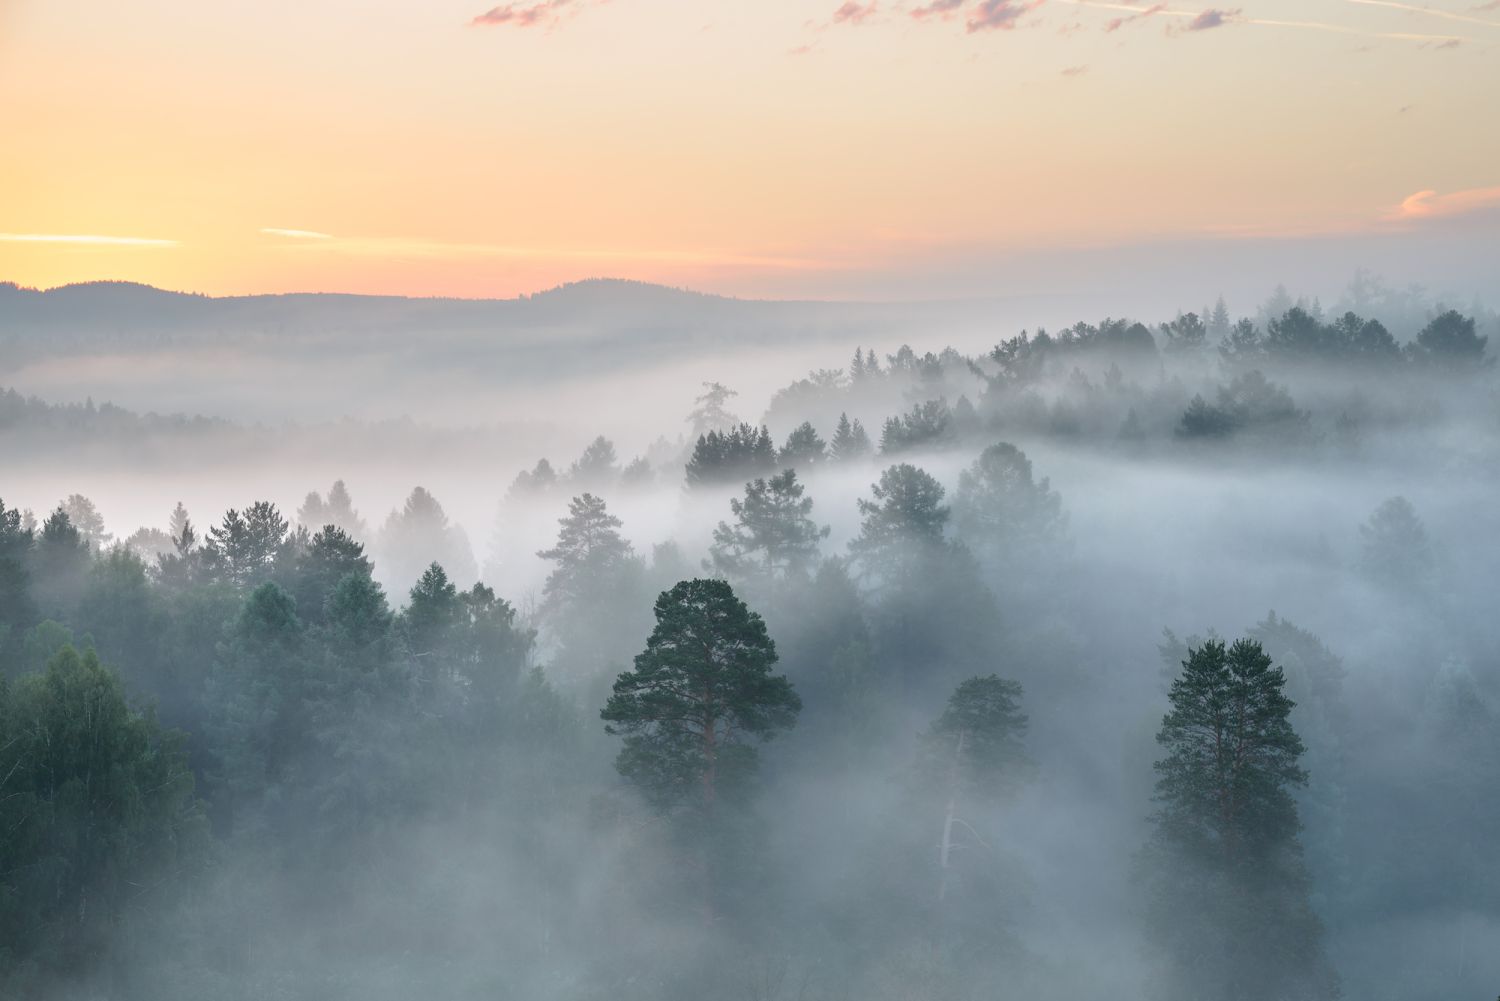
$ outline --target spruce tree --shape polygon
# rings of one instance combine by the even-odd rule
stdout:
[[[1291,790],[1306,784],[1307,776],[1299,762],[1305,748],[1288,720],[1294,703],[1283,693],[1285,677],[1256,642],[1240,639],[1229,647],[1213,639],[1191,650],[1169,692],[1170,708],[1155,739],[1166,754],[1158,761],[1153,834],[1143,857],[1147,889],[1147,931],[1166,961],[1156,997],[1186,1001],[1310,1001],[1338,997],[1338,979],[1323,954],[1321,925],[1309,902],[1309,881],[1298,836],[1300,822]]]

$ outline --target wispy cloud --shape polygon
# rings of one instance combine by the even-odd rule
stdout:
[[[177,240],[107,235],[81,234],[28,234],[0,233],[0,242],[60,244],[71,245],[161,248],[178,246]]]
[[[328,240],[335,239],[332,235],[315,231],[269,227],[264,227],[259,232],[263,234],[301,240]]]
[[[913,18],[921,19],[932,16],[942,16],[950,14],[962,7],[966,0],[930,0],[930,2],[914,9],[910,12]]]
[[[1013,28],[1018,20],[1027,13],[1041,5],[1045,0],[981,0],[980,4],[966,22],[966,30],[971,33],[987,30],[1007,30]]]
[[[1077,65],[1067,67],[1061,70],[1060,74],[1065,77],[1077,77],[1085,74],[1088,70],[1088,65]]]
[[[1208,9],[1199,13],[1184,26],[1184,30],[1191,31],[1199,31],[1208,30],[1219,27],[1239,18],[1241,10],[1230,10]]]
[[[574,0],[541,0],[533,3],[509,3],[496,6],[472,19],[469,25],[474,27],[497,26],[529,27],[537,25],[557,23],[561,9],[574,5]]]
[[[318,234],[284,246],[287,251],[295,253],[335,254],[362,257],[398,259],[522,259],[543,261],[646,262],[709,266],[748,266],[765,268],[806,270],[826,266],[824,262],[809,258],[771,253],[742,252],[712,249],[696,250],[650,248],[571,248],[437,240],[403,237],[343,237]]]
[[[832,21],[836,24],[849,24],[858,25],[874,15],[877,11],[877,3],[873,0],[866,4],[859,3],[854,0],[847,0],[832,13]]]
[[[1500,208],[1500,186],[1462,190],[1443,194],[1433,190],[1418,191],[1410,195],[1384,217],[1387,221],[1410,221],[1455,216],[1488,209]]]

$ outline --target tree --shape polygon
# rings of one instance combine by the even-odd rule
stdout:
[[[773,585],[791,576],[804,577],[818,559],[818,542],[829,534],[828,526],[819,527],[809,516],[813,503],[798,480],[795,470],[789,469],[769,479],[758,479],[746,484],[744,499],[734,498],[729,502],[736,522],[732,525],[721,521],[713,533],[714,540],[708,565],[717,572],[741,581],[753,581],[762,586]]]
[[[30,550],[32,593],[43,617],[66,621],[72,618],[82,594],[92,557],[88,542],[72,524],[66,512],[60,506],[48,516],[34,536],[34,542]]]
[[[567,477],[567,484],[574,489],[597,490],[614,485],[620,477],[620,469],[614,444],[602,435],[595,438],[585,449],[581,456],[570,466]]]
[[[1231,328],[1230,316],[1222,293],[1217,299],[1207,325],[1207,333],[1215,342],[1221,342],[1229,336]]]
[[[829,451],[830,461],[844,463],[864,457],[872,451],[872,443],[861,422],[857,419],[851,422],[846,413],[841,414]]]
[[[541,458],[530,472],[524,470],[517,474],[507,492],[507,500],[515,500],[523,497],[545,495],[554,489],[558,482],[557,474],[547,459]]]
[[[260,501],[250,505],[242,513],[234,509],[227,511],[219,526],[210,529],[203,547],[203,559],[206,570],[213,579],[242,588],[250,587],[270,579],[279,562],[290,556],[290,536],[288,523],[271,502]]]
[[[945,490],[933,477],[917,467],[903,463],[887,468],[872,487],[872,500],[860,499],[857,504],[863,520],[860,535],[850,542],[850,551],[865,576],[874,578],[882,585],[906,586],[917,573],[920,556],[944,545],[944,529],[951,511],[942,503]]]
[[[954,503],[954,523],[959,534],[981,554],[997,555],[1003,553],[1015,555],[1055,541],[1062,533],[1065,523],[1060,496],[1050,488],[1049,478],[1034,481],[1031,463],[1023,451],[1011,444],[1003,442],[989,446],[969,468],[961,473]]]
[[[570,500],[568,515],[559,520],[559,533],[556,545],[535,555],[557,564],[547,579],[544,590],[545,604],[552,609],[581,602],[595,593],[595,589],[635,558],[633,547],[619,533],[622,521],[608,512],[606,502],[591,494],[585,493]]]
[[[989,802],[1010,788],[1029,764],[1022,742],[1028,719],[1020,710],[1021,684],[992,675],[966,679],[956,687],[943,712],[923,736],[926,775],[933,789],[941,789],[944,802],[939,849],[939,884],[936,898],[941,904],[947,897],[956,851],[966,832],[982,845],[982,840],[972,825],[959,814],[963,798]]]
[[[881,436],[880,451],[884,456],[925,447],[936,447],[946,443],[951,437],[950,429],[951,415],[945,399],[936,399],[919,404],[906,414],[889,418],[885,423]]]
[[[338,528],[356,541],[368,538],[367,526],[352,505],[352,500],[342,479],[336,481],[330,489],[326,500],[316,491],[309,493],[297,513],[298,523],[312,533],[330,525]]]
[[[35,610],[30,590],[29,560],[33,544],[33,532],[23,527],[21,511],[15,507],[7,509],[0,499],[0,675],[9,657],[18,649],[21,631],[31,624],[35,616]]]
[[[1323,955],[1321,925],[1309,903],[1296,804],[1289,790],[1306,784],[1307,775],[1299,763],[1304,746],[1288,720],[1294,703],[1283,694],[1284,676],[1255,641],[1237,640],[1231,648],[1216,640],[1191,650],[1169,692],[1170,708],[1156,737],[1166,756],[1158,761],[1153,834],[1144,856],[1149,893],[1147,930],[1164,955],[1168,972],[1156,996],[1204,1001],[1259,1001],[1336,998],[1339,992],[1337,978]]]
[[[467,535],[460,526],[451,524],[441,505],[431,493],[419,486],[414,488],[400,511],[393,511],[386,520],[376,548],[378,560],[388,580],[402,581],[415,580],[431,562],[441,563],[456,580],[473,580],[478,574]]]
[[[1424,583],[1433,566],[1433,556],[1426,531],[1412,504],[1404,497],[1397,496],[1388,499],[1379,506],[1367,522],[1359,527],[1360,547],[1359,566],[1370,578],[1384,585],[1405,588],[1418,586]]]
[[[309,688],[311,681],[305,631],[291,596],[273,582],[265,582],[249,592],[206,684],[210,713],[206,728],[215,765],[212,778],[218,821],[228,830],[246,831],[267,828],[278,833],[297,820],[291,792],[296,789],[296,771],[306,754],[311,734]]]
[[[1208,330],[1199,314],[1190,312],[1185,314],[1179,314],[1173,321],[1161,325],[1161,331],[1168,351],[1181,354],[1192,354],[1201,350],[1206,343]]]
[[[783,466],[805,468],[814,466],[824,461],[826,457],[826,444],[811,423],[805,421],[790,433],[778,456],[779,461]]]
[[[317,531],[311,538],[306,548],[298,554],[291,588],[300,616],[310,623],[321,623],[326,612],[325,605],[333,591],[344,578],[352,574],[368,577],[373,573],[373,566],[364,554],[364,547],[342,528],[330,523]]]
[[[609,734],[624,737],[615,768],[660,812],[691,814],[702,871],[706,918],[714,919],[717,888],[714,839],[731,834],[717,826],[721,807],[738,805],[747,794],[759,762],[756,745],[793,726],[802,704],[787,678],[770,674],[778,656],[761,617],[747,608],[726,582],[712,578],[683,581],[659,596],[655,604],[656,625],[643,652],[635,657],[633,670],[619,674],[601,715]]]
[[[183,589],[195,578],[203,563],[203,552],[197,548],[199,537],[183,505],[179,501],[171,516],[171,531],[172,551],[156,555],[156,576],[164,585],[177,590]]]
[[[12,688],[0,681],[0,942],[0,994],[42,997],[43,991],[23,978],[28,964],[66,975],[83,975],[98,966],[115,926],[127,919],[132,906],[152,897],[151,889],[174,878],[202,846],[205,832],[179,735],[161,730],[150,716],[131,711],[117,676],[99,662],[96,652],[65,645],[48,661],[44,673],[24,677]]]
[[[1222,360],[1227,364],[1234,367],[1259,364],[1265,359],[1267,353],[1264,335],[1250,318],[1241,318],[1218,345]]]
[[[695,399],[695,408],[689,413],[688,421],[692,426],[692,435],[697,439],[712,432],[722,432],[739,424],[739,418],[727,409],[726,402],[739,393],[717,382],[703,382],[705,392]]]
[[[776,465],[776,452],[767,427],[755,428],[748,424],[740,424],[727,431],[710,431],[699,437],[686,467],[686,481],[689,488],[728,484],[774,473]]]
[[[1419,332],[1411,350],[1414,358],[1437,369],[1451,371],[1474,371],[1488,364],[1484,356],[1489,337],[1477,335],[1475,320],[1450,309],[1436,317]]]
[[[536,555],[555,564],[545,583],[541,612],[562,644],[561,663],[589,672],[608,665],[635,612],[643,571],[642,562],[620,533],[621,521],[608,512],[605,501],[587,492],[570,500],[568,514],[560,520],[556,545]]]
[[[60,509],[67,513],[70,522],[90,548],[97,552],[107,547],[114,538],[113,534],[106,531],[104,521],[93,502],[85,496],[76,493],[68,496],[60,505]]]

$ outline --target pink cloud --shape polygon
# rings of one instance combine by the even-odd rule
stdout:
[[[910,12],[912,17],[920,19],[933,15],[945,15],[953,12],[962,6],[967,0],[931,0],[928,4],[914,9]]]
[[[1209,9],[1198,14],[1183,27],[1185,31],[1201,31],[1220,27],[1237,18],[1241,13],[1240,9],[1228,10]]]
[[[832,14],[832,21],[837,24],[844,23],[858,25],[874,14],[877,9],[877,3],[873,0],[867,4],[862,4],[852,0],[847,0]]]
[[[470,27],[509,25],[519,27],[528,27],[543,23],[551,23],[557,19],[557,11],[570,4],[573,0],[541,0],[541,2],[526,4],[509,3],[494,7],[470,20]]]
[[[1489,187],[1464,190],[1443,194],[1431,189],[1415,192],[1403,200],[1400,205],[1385,216],[1387,221],[1406,221],[1453,216],[1489,209],[1500,208],[1500,187]]]
[[[966,21],[966,30],[971,33],[984,30],[1008,30],[1014,27],[1017,20],[1025,14],[1039,6],[1044,0],[982,0],[973,15]]]

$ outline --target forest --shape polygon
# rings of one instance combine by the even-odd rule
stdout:
[[[185,411],[0,390],[0,997],[51,999],[460,999],[774,1001],[949,999],[1221,1001],[1451,1001],[1500,993],[1500,561],[1499,316],[1474,308],[1363,299],[1331,308],[1281,291],[1244,318],[1218,303],[1151,324],[1114,318],[1057,329],[986,329],[954,347],[880,329],[860,344],[848,318],[796,347],[798,323],[727,355],[683,333],[582,363],[592,375],[631,365],[642,391],[590,404],[585,381],[541,405],[441,422],[332,403],[287,414],[214,412],[211,383],[184,389]],[[0,344],[27,345],[8,371],[38,376],[48,355],[168,383],[178,378],[152,360],[182,349],[187,335],[131,322],[46,342],[14,332],[41,321],[16,311]],[[590,351],[534,338],[519,371],[505,371],[504,344],[412,360],[406,378],[432,396],[467,367],[543,399],[555,371]],[[229,363],[316,366],[360,349],[335,333],[317,343],[246,333]],[[712,323],[725,307],[695,300],[683,324]],[[207,299],[162,315],[189,327]]]

